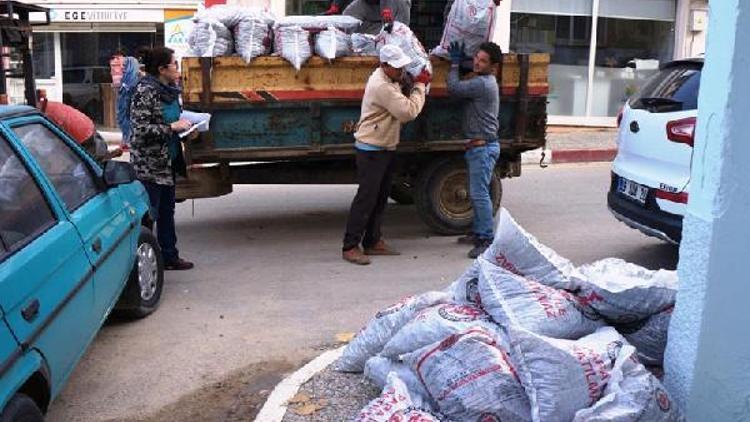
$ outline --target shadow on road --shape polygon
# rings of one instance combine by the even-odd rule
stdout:
[[[661,243],[641,247],[627,251],[622,251],[619,257],[627,261],[652,269],[662,269],[675,270],[679,259],[679,247],[671,244]]]
[[[178,401],[167,406],[155,413],[144,418],[124,419],[113,419],[108,422],[132,422],[211,421],[236,422],[253,420],[274,387],[289,373],[301,366],[301,362],[272,361],[251,365],[236,372],[221,381],[211,384],[184,396]]]

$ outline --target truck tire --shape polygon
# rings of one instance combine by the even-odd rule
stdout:
[[[414,197],[419,217],[435,232],[442,235],[454,235],[467,233],[471,228],[473,212],[469,196],[467,171],[465,161],[457,158],[443,158],[435,161],[421,171],[417,179]],[[490,192],[495,213],[499,208],[502,196],[502,184],[496,169],[490,187]]]
[[[414,189],[412,185],[406,182],[397,182],[392,185],[391,189],[390,198],[400,205],[414,205]]]
[[[26,395],[21,393],[16,393],[10,400],[0,414],[0,422],[44,422],[44,418],[42,413],[34,401]]]
[[[138,319],[143,318],[154,312],[159,305],[164,281],[164,265],[157,239],[147,227],[141,227],[136,253],[136,260],[132,269],[127,283],[115,310],[116,315],[131,319]]]

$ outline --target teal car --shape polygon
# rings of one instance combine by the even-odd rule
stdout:
[[[163,264],[158,244],[153,234],[147,194],[143,186],[135,180],[133,169],[128,162],[108,161],[102,166],[95,161],[63,131],[33,108],[24,106],[0,106],[0,421],[41,421],[51,400],[60,392],[66,380],[112,310],[130,318],[145,317],[156,309],[160,301],[163,283]]]

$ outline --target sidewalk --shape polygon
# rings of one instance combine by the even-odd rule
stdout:
[[[616,154],[616,141],[617,129],[611,128],[585,128],[552,126],[547,128],[547,144],[544,150],[545,157],[544,162],[549,164],[579,162],[612,161]],[[538,164],[542,158],[542,149],[522,153],[522,163],[527,164]],[[121,132],[115,132],[99,131],[109,145],[118,145],[121,138]]]
[[[544,163],[553,163],[590,162],[601,161],[612,161],[616,154],[616,142],[617,128],[585,128],[552,126],[547,128],[547,143],[544,152]],[[542,149],[522,153],[522,163],[527,164],[538,164],[542,158]]]

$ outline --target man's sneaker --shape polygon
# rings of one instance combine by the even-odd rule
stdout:
[[[189,270],[193,268],[194,264],[179,257],[177,260],[169,263],[165,263],[165,270]]]
[[[359,265],[366,265],[370,264],[370,259],[364,255],[362,251],[359,247],[356,247],[342,252],[342,258],[347,261],[354,264]]]
[[[488,239],[479,239],[475,244],[474,248],[471,249],[468,254],[468,258],[475,259],[478,257],[492,244],[492,241]]]
[[[471,233],[464,236],[462,236],[457,239],[457,243],[459,244],[474,245],[476,244],[477,238],[475,234]]]
[[[401,253],[387,245],[384,240],[380,239],[375,245],[365,248],[364,253],[367,255],[392,256],[396,256],[401,254]]]

